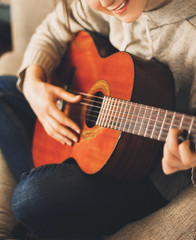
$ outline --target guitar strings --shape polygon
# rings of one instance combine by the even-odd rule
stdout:
[[[151,112],[151,109],[153,109],[153,110],[158,112],[159,110],[165,112],[167,111],[164,109],[159,108],[142,104],[131,102],[130,102],[127,100],[120,99],[114,98],[110,96],[106,96],[104,95],[103,97],[95,96],[97,98],[101,100],[105,99],[104,98],[104,97],[108,97],[112,99],[112,98],[118,100],[122,101],[123,103],[121,104],[124,104],[126,102],[135,106],[137,104],[138,107],[136,108],[140,108],[139,109],[138,113],[139,112],[141,108],[142,109],[149,108]],[[174,113],[176,117],[180,117],[184,114],[173,111],[171,111],[167,110],[168,117],[169,115],[170,117],[174,115]],[[76,91],[72,91],[74,90],[70,91],[73,93],[82,95],[86,96],[93,97],[94,95],[82,92]],[[84,97],[84,99],[92,102],[95,103],[102,103],[97,101],[93,100],[93,102],[91,99],[87,98],[85,99]],[[186,117],[191,118],[195,117],[194,116],[186,115]],[[121,111],[126,111],[126,108],[122,108]],[[91,105],[94,107],[98,107],[98,106]],[[110,106],[112,107],[115,105],[113,104]],[[103,107],[99,107],[99,109],[100,109]],[[185,121],[187,121],[186,118]],[[138,115],[137,113],[136,116]],[[189,119],[188,122],[189,124]],[[117,110],[116,112],[118,112]]]
[[[121,122],[125,121],[135,121],[132,119],[137,118],[137,122],[145,120],[153,121],[157,123],[162,123],[164,122],[159,119],[157,119],[158,111],[157,109],[157,115],[156,112],[153,112],[150,119],[146,117],[145,116],[140,114],[141,107],[139,107],[139,111],[134,109],[134,113],[137,113],[134,115],[135,114],[130,114],[129,111],[120,114],[124,115],[122,116],[120,115],[118,111],[113,110],[113,115],[109,118],[113,117],[120,120]],[[187,121],[186,118],[184,122],[183,120],[184,127],[190,128],[189,127],[190,121]],[[101,107],[95,106],[91,104],[89,104],[85,102],[83,102],[83,105],[86,105],[91,106],[95,108],[101,109]],[[96,114],[99,114],[99,111],[97,111],[92,110],[90,111]],[[173,126],[179,127],[179,124],[175,123],[173,123]],[[170,123],[166,122],[165,123],[165,124],[170,125],[171,121],[172,123],[172,119],[168,119],[170,120]],[[104,113],[104,116],[111,116],[108,113]],[[92,117],[96,117],[98,115],[93,115],[92,113]],[[164,116],[162,116],[162,120],[164,120]],[[106,109],[107,111],[107,108],[103,108],[104,110]],[[114,115],[117,113],[119,115]],[[170,117],[172,116],[174,115],[170,115]],[[180,120],[178,119],[178,121],[182,121]],[[131,119],[129,118],[130,116],[131,118]],[[193,126],[192,130],[194,128]],[[122,109],[124,110],[123,107]],[[187,124],[186,126],[184,125]],[[114,106],[113,104],[112,106]],[[168,115],[169,117],[169,114]],[[154,117],[156,118],[153,118]]]
[[[138,135],[147,137],[157,139],[160,141],[165,141],[167,137],[168,133],[168,128],[166,129],[162,128],[162,132],[160,133],[161,126],[160,129],[155,128],[153,132],[153,136],[152,137],[152,132],[146,131],[146,127],[144,126],[140,127],[142,126],[136,126],[135,131],[131,131],[130,126],[129,127],[129,128],[121,130],[122,129],[115,128],[111,128],[117,130],[124,132],[133,133],[131,134],[136,134]],[[95,123],[97,122],[90,119],[87,121],[90,121],[94,123]],[[83,119],[81,120],[85,119],[81,117],[78,117],[78,115],[76,115],[78,119]],[[137,133],[136,130],[139,130]],[[151,126],[153,126],[152,124]],[[142,131],[143,129],[143,133]]]
[[[112,121],[121,120],[120,126],[123,126],[124,130],[125,129],[127,125],[129,129],[131,125],[136,124],[136,128],[134,125],[134,130],[138,128],[137,124],[141,124],[139,128],[142,130],[145,126],[151,127],[152,125],[154,128],[154,124],[151,124],[150,121],[153,121],[157,123],[161,123],[161,126],[156,126],[154,130],[158,131],[157,128],[159,128],[163,131],[164,130],[168,130],[169,128],[165,125],[170,125],[170,123],[165,122],[163,128],[162,126],[163,122],[157,119],[156,120],[157,115],[153,112],[151,119],[147,118],[142,115],[141,117],[140,113],[141,109],[145,109],[145,112],[147,107],[149,106],[142,106],[142,104],[137,104],[137,107],[136,103],[132,103],[134,106],[134,111],[135,115],[133,114],[127,114],[130,112],[125,112],[126,110],[127,109],[121,106],[121,112],[123,109],[123,116],[120,116],[119,113],[118,111],[113,110],[113,114],[111,117],[110,115],[106,113],[107,114],[104,113],[106,117],[110,116],[109,120]],[[94,102],[100,105],[102,104],[102,102],[96,101],[89,98],[84,98],[82,99],[88,102],[80,102],[81,104],[90,106],[99,110],[102,108],[101,106],[93,105]],[[97,121],[90,119],[91,117],[96,118],[98,117],[99,111],[95,111],[91,109],[91,114],[92,112],[96,115],[90,114],[92,115],[88,114],[89,119],[86,120],[95,123]],[[74,93],[90,97],[94,96],[97,99],[102,99],[103,101],[104,97],[96,96],[86,93],[74,91],[71,91]],[[170,116],[174,114],[174,113],[179,116],[183,116],[177,113],[169,111],[167,111],[167,115]],[[190,122],[185,119],[182,124],[190,124]],[[172,127],[179,127],[179,124],[173,123]],[[158,108],[153,107],[149,107],[149,108],[153,109],[158,112]],[[195,130],[193,125],[192,130],[191,129],[192,135]],[[118,125],[117,122],[111,125],[115,125],[117,129]],[[119,100],[123,101],[122,106],[126,101],[127,100],[123,100],[119,99]],[[148,121],[147,123],[143,123],[143,119]],[[109,107],[114,107],[115,105],[113,104]],[[108,110],[107,108],[103,108],[104,110]],[[153,115],[154,117],[155,115],[155,119],[152,119]],[[138,121],[138,119],[141,119],[141,122]],[[92,104],[87,103],[91,101]],[[115,113],[118,113],[118,115],[115,115]],[[110,123],[108,123],[103,124],[106,125]],[[127,117],[132,117],[130,118],[132,119],[128,118]],[[137,108],[139,108],[139,112],[138,110]],[[187,126],[183,126],[184,128]],[[127,116],[125,119],[126,114]],[[131,104],[131,102],[128,103]],[[135,107],[135,105],[136,106],[136,110]],[[186,127],[189,128],[189,126]],[[136,118],[135,120],[133,119]],[[143,127],[141,126],[144,125]]]
[[[160,130],[162,130],[161,136],[162,138],[165,133],[166,135],[164,136],[168,136],[167,135],[169,129],[170,128],[166,126],[171,124],[167,123],[164,123],[164,126],[155,126],[148,121],[148,123],[144,123],[143,121],[139,122],[135,120],[131,119],[129,119],[122,123],[118,124],[118,116],[111,116],[114,118],[110,121],[115,121],[113,125],[114,125],[113,129],[120,130],[122,129],[117,129],[120,127],[125,131],[131,132],[132,127],[135,130],[131,133],[135,133],[137,129],[140,132],[145,129],[144,133],[145,131],[148,135],[149,134],[148,132],[152,130],[154,134],[155,133],[160,133]],[[96,124],[96,120],[91,119],[91,117],[97,118],[97,115],[94,115],[86,113],[87,114],[82,114],[86,116],[87,116],[86,120],[92,123]],[[78,118],[79,118],[77,113],[79,112],[75,110],[74,115]],[[85,105],[83,104],[88,105],[84,102],[79,102],[80,104]],[[147,125],[150,129],[146,131],[146,127]],[[112,129],[111,124],[112,123],[108,123],[105,125],[109,124]],[[84,117],[80,117],[80,119],[84,120]],[[172,125],[178,127],[178,125],[174,125],[176,124]],[[130,114],[129,116],[135,116]],[[109,115],[107,114],[106,114],[107,116]],[[155,121],[154,119],[153,121]],[[138,125],[139,123],[139,127]]]
[[[142,110],[144,110],[148,107],[151,112],[153,108],[153,113],[156,117],[155,111],[159,112],[159,110],[165,112],[166,112],[166,110],[155,107],[150,106],[137,103],[126,101],[128,100],[118,99],[119,100],[123,102],[122,104],[125,104],[123,103],[127,102],[131,105],[132,104],[134,108],[134,112],[138,113],[142,108]],[[181,117],[185,114],[174,112],[173,110],[173,112],[168,110],[167,113],[168,116],[166,117],[172,117],[175,113],[175,117]],[[93,97],[94,95],[82,92],[72,91],[74,93],[86,96]],[[102,103],[94,100],[92,101],[91,99],[87,98],[82,98],[85,100],[89,101],[93,103],[97,103],[99,104]],[[104,97],[108,97],[112,99],[114,97],[106,96],[102,97],[96,96],[95,97],[101,100],[105,99],[104,98]],[[191,118],[191,119],[195,116],[186,115],[186,118]],[[97,105],[92,105],[90,106],[95,107],[100,109],[103,107],[95,106]],[[122,107],[121,111],[124,112],[126,111],[126,108]],[[192,120],[183,119],[186,121],[184,122],[190,123],[188,122]],[[109,106],[112,107],[116,106],[113,104]],[[112,111],[115,113],[120,113],[117,111]],[[135,110],[135,105],[137,109]],[[134,115],[137,116],[138,116],[138,114]],[[116,107],[119,108],[119,106]],[[141,116],[142,118],[144,117],[142,116]],[[139,107],[139,111],[138,110]],[[160,122],[162,122],[161,120]]]
[[[140,127],[141,129],[145,127],[146,126],[151,127],[158,128],[163,131],[165,130],[169,130],[171,123],[164,122],[164,124],[163,125],[163,121],[158,121],[154,119],[145,118],[142,116],[130,114],[128,116],[132,117],[130,118],[122,118],[121,116],[117,115],[117,116],[115,115],[111,116],[106,113],[105,114],[106,117],[110,116],[109,120],[111,121],[104,124],[103,125],[105,126],[109,124],[117,127],[115,128],[119,127],[119,117],[121,117],[120,119],[121,121],[120,126],[123,128],[132,128],[130,127],[134,124],[136,124],[135,130],[136,129],[139,127],[136,125],[140,124]],[[89,114],[88,113],[88,117],[92,117],[97,118],[97,115]],[[179,124],[177,124],[173,123],[172,126],[173,127],[179,128]],[[156,125],[151,122],[161,123],[161,126],[153,126]],[[96,123],[96,121],[89,118],[89,119],[86,120],[89,121]],[[193,126],[191,131],[192,133],[192,135],[195,130]],[[187,127],[187,131],[189,129],[189,125],[188,126],[184,126],[182,127],[185,128]],[[145,120],[149,121],[146,123],[143,121]],[[81,103],[86,105],[88,104],[86,103]],[[136,116],[136,118],[134,121],[134,116]],[[113,121],[113,123],[111,124],[110,122]],[[141,122],[139,121],[140,119],[141,121]]]
[[[136,117],[138,121],[138,118],[141,118],[142,122],[143,120],[147,120],[150,119],[140,114],[141,109],[145,110],[145,112],[147,107],[148,109],[148,106],[145,107],[140,104],[138,104],[132,103],[134,106],[134,113],[136,113],[135,115],[127,114],[129,113],[129,109],[127,112],[127,109],[122,107],[121,111],[125,111],[120,113],[124,116],[116,115],[115,118],[119,118],[119,116],[122,122],[123,120],[127,121],[127,117],[131,117],[132,118],[128,120],[130,120],[135,117]],[[92,103],[92,104],[88,104],[88,103],[85,102],[83,103],[94,108],[99,109],[97,110],[103,108],[93,104],[94,103],[102,104],[100,102],[86,98],[83,98],[83,99]],[[157,123],[162,123],[162,121],[161,120],[157,119],[156,118],[159,113],[159,111],[158,109],[159,108],[150,107],[150,111],[152,111],[151,109],[153,108],[155,112],[156,110],[157,112],[157,114],[154,112],[153,113],[151,117],[155,116],[155,119],[151,118],[151,121],[155,121]],[[172,117],[174,113],[178,116],[181,117],[182,115],[175,112],[173,112],[167,111],[167,117]],[[192,117],[190,116],[187,117],[191,118],[190,120],[188,120],[184,119],[183,124],[190,124]],[[94,114],[99,114],[99,111],[96,111],[92,110],[90,111],[96,113]],[[114,110],[113,109],[113,114],[118,113],[119,115],[119,112]],[[177,127],[179,126],[176,122],[172,125]],[[112,108],[116,105],[113,104],[109,106]],[[189,125],[185,126],[183,126],[189,128]],[[88,96],[92,96],[93,95],[87,94]],[[92,117],[96,117],[98,115],[93,116],[92,114]],[[162,120],[164,119],[164,116],[161,117],[163,118]],[[104,98],[100,97],[98,97],[102,99]],[[103,107],[104,110],[108,108],[104,108]],[[180,120],[178,119],[178,121],[182,121]],[[169,124],[171,123],[167,123],[165,124]],[[123,100],[123,101],[127,102],[124,100]],[[131,104],[131,102],[128,103]],[[122,103],[123,105],[125,104],[123,103]],[[146,114],[146,112],[143,113]],[[106,116],[108,115],[106,114],[105,114]],[[135,108],[136,105],[136,110]],[[148,110],[147,111],[149,114]],[[85,93],[84,95],[86,95]],[[119,108],[118,106],[117,108]],[[138,108],[140,109],[137,109]],[[111,112],[111,109],[110,110]]]

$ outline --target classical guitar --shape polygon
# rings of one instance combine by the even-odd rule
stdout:
[[[171,111],[175,105],[173,99],[174,93],[173,78],[171,73],[165,65],[152,60],[148,61],[139,58],[124,52],[115,52],[106,57],[101,56],[92,37],[88,32],[82,31],[71,44],[63,61],[59,75],[60,83],[65,85],[69,83],[69,91],[82,95],[82,101],[76,104],[63,104],[63,111],[71,118],[80,125],[82,131],[79,142],[70,147],[62,144],[49,137],[38,120],[35,129],[33,145],[33,157],[35,166],[43,165],[53,163],[60,163],[72,157],[86,174],[97,174],[125,181],[135,182],[140,180],[152,169],[158,154],[159,154],[170,128],[181,128],[185,129],[192,134],[194,141],[196,135],[195,118],[191,116]]]

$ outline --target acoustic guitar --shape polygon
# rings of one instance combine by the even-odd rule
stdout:
[[[55,140],[48,136],[38,119],[36,124],[33,143],[33,155],[34,163],[36,167],[47,164],[56,163],[61,163],[70,158],[74,159],[82,170],[87,174],[95,174],[123,181],[135,182],[139,181],[148,174],[155,164],[157,157],[162,151],[163,143],[166,139],[168,132],[170,128],[181,128],[185,129],[192,134],[194,141],[196,136],[195,117],[171,111],[174,107],[174,83],[172,74],[166,66],[154,60],[144,60],[124,52],[110,50],[108,56],[103,56],[103,50],[106,45],[106,41],[102,42],[100,52],[97,48],[97,39],[93,38],[88,32],[83,31],[78,33],[75,39],[70,45],[59,71],[58,79],[62,87],[68,84],[70,92],[83,95],[81,102],[74,104],[70,104],[62,102],[62,110],[81,127],[82,131],[79,142],[74,144],[73,146],[63,145]]]

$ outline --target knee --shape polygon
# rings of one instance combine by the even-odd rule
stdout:
[[[12,195],[11,202],[12,211],[19,222],[27,224],[28,221],[36,221],[41,218],[46,214],[52,213],[57,208],[59,202],[62,203],[62,199],[65,200],[66,198],[66,193],[65,196],[62,193],[61,186],[66,184],[58,184],[57,180],[62,178],[58,176],[59,171],[56,170],[60,167],[51,165],[52,166],[44,166],[31,170],[29,174],[23,174],[15,188],[15,189]],[[62,195],[65,197],[63,199]],[[63,191],[64,193],[67,191]]]
[[[50,184],[48,183],[48,179],[42,174],[41,174],[39,169],[34,169],[27,173],[23,173],[13,192],[11,199],[11,206],[13,213],[18,221],[27,225],[26,223],[35,217],[39,219],[41,212],[45,210],[47,204],[45,205],[46,200],[50,190],[49,188]]]
[[[30,217],[28,216],[32,216],[32,213],[35,212],[34,206],[35,200],[34,201],[35,193],[36,193],[34,189],[35,187],[30,178],[28,177],[30,176],[23,176],[22,178],[16,186],[13,192],[11,199],[11,205],[12,211],[17,220],[22,223],[26,222],[26,220]]]

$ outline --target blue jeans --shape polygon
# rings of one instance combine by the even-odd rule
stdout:
[[[13,212],[18,221],[28,228],[28,229],[42,237],[61,237],[67,234],[94,235],[99,235],[112,234],[126,224],[139,219],[155,211],[167,203],[153,185],[147,178],[137,184],[123,184],[100,178],[96,175],[88,175],[82,172],[76,163],[71,159],[60,164],[52,164],[34,168],[32,158],[31,150],[34,127],[36,118],[30,107],[23,96],[16,88],[16,77],[0,77],[0,146],[13,173],[18,180],[18,183],[13,193],[11,203]]]
[[[31,145],[34,128],[36,118],[29,105],[25,99],[22,93],[16,88],[16,84],[17,78],[10,76],[4,76],[0,78],[0,147],[16,179],[18,179],[23,172],[29,171],[33,166],[31,151]]]

